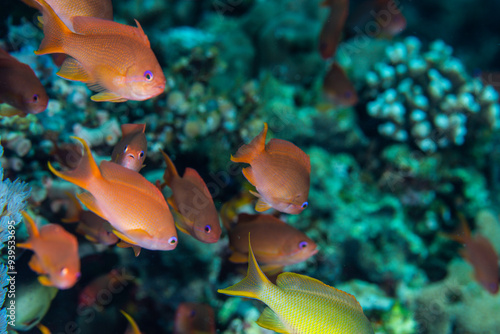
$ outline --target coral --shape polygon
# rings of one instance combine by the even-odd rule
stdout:
[[[433,152],[452,145],[462,146],[469,136],[473,140],[479,133],[478,129],[497,129],[500,125],[500,107],[497,102],[499,96],[491,86],[484,86],[480,79],[469,77],[461,61],[452,56],[452,48],[439,40],[431,43],[427,52],[421,52],[421,42],[415,37],[408,37],[402,42],[397,42],[385,48],[386,60],[375,64],[373,71],[368,72],[365,77],[366,83],[364,97],[368,102],[366,107],[368,115],[382,121],[378,126],[378,133],[395,141],[412,143],[425,152]]]

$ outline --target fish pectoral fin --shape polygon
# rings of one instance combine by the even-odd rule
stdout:
[[[57,75],[68,80],[84,82],[89,82],[93,80],[86,70],[83,67],[80,62],[73,58],[66,58],[62,65],[61,69],[57,73]]]
[[[252,167],[251,166],[249,167],[243,168],[242,172],[245,177],[251,184],[255,186],[256,183],[255,178],[254,176]]]
[[[2,104],[0,107],[0,116],[7,117],[11,117],[16,116],[25,117],[27,114],[21,110],[17,109],[6,104]]]
[[[267,329],[272,330],[278,333],[288,334],[290,333],[286,328],[275,312],[273,311],[268,307],[266,307],[260,316],[257,321],[257,324],[262,327]]]
[[[137,243],[130,239],[140,239],[145,238],[150,239],[154,236],[151,235],[146,231],[142,229],[130,229],[132,230],[128,230],[123,233],[120,232],[116,230],[113,230],[113,233],[119,238],[133,245],[136,245]]]
[[[43,274],[47,273],[45,271],[42,267],[40,263],[39,258],[35,255],[33,255],[30,260],[28,264],[31,269],[35,272],[39,274]]]
[[[128,100],[119,95],[108,91],[104,91],[92,96],[91,95],[91,100],[95,101],[96,102],[123,102]]]
[[[127,248],[131,247],[133,250],[136,257],[138,257],[139,256],[141,251],[141,247],[138,246],[134,244],[130,244],[130,243],[124,241],[120,241],[117,245],[117,247],[122,248]]]
[[[266,202],[261,198],[260,197],[256,204],[255,209],[258,212],[263,212],[268,210],[273,207],[272,206]]]
[[[87,192],[83,192],[85,193],[77,194],[76,196],[87,208],[87,209],[91,211],[103,219],[107,220],[107,218],[106,218],[97,204],[95,197],[91,194]]]
[[[45,286],[54,286],[50,280],[47,276],[38,276],[38,280],[40,283],[41,284]]]
[[[248,260],[248,255],[238,252],[233,252],[229,258],[229,261],[235,263],[246,263]]]

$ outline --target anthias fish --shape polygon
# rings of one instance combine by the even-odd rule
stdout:
[[[41,276],[37,277],[41,284],[48,286],[53,286],[59,289],[68,289],[74,286],[80,275],[80,260],[78,252],[78,245],[76,237],[65,230],[62,226],[54,224],[45,225],[39,230],[31,217],[26,212],[22,212],[30,237],[25,243],[17,244],[18,247],[29,249],[35,252],[29,263],[30,268]]]
[[[321,5],[330,7],[330,12],[324,24],[320,33],[319,50],[321,55],[325,60],[334,56],[341,39],[345,23],[346,22],[349,10],[349,0],[325,0]]]
[[[267,145],[265,143],[268,126],[265,122],[263,131],[248,144],[242,146],[231,159],[234,162],[249,163],[250,167],[243,168],[243,174],[250,183],[255,186],[258,193],[251,192],[259,198],[255,209],[260,212],[273,208],[281,212],[297,214],[303,211],[308,205],[308,198],[310,183],[310,158],[302,150],[290,142],[278,139],[271,139]]]
[[[211,195],[204,181],[198,173],[193,168],[186,168],[183,177],[180,177],[173,163],[167,154],[161,151],[167,164],[164,176],[165,184],[171,188],[172,194],[168,201],[172,206],[181,216],[176,222],[179,229],[183,232],[192,236],[198,240],[207,243],[214,243],[218,241],[221,233],[221,229],[218,215]]]
[[[112,161],[125,167],[138,172],[142,169],[147,152],[147,140],[145,134],[145,124],[121,124],[122,138],[114,147],[112,153]]]
[[[72,137],[80,142],[84,148],[82,160],[76,169],[62,172],[58,171],[49,163],[49,169],[57,176],[88,191],[77,195],[78,199],[90,210],[109,222],[113,228],[113,232],[123,241],[133,246],[154,250],[173,250],[177,245],[177,235],[172,215],[162,194],[157,187],[149,182],[140,174],[115,163],[107,161],[102,161],[99,168],[93,158],[87,143],[82,138]]]
[[[249,244],[249,256],[248,261],[249,265],[247,275],[242,281],[230,287],[217,291],[227,295],[258,299],[268,306],[263,312],[257,321],[258,325],[279,333],[298,334],[352,333],[361,334],[370,334],[374,333],[370,323],[357,300],[354,296],[325,284],[318,280],[306,276],[288,272],[280,274],[277,279],[277,285],[272,284],[260,269],[253,254],[251,245]]]
[[[65,60],[60,70],[57,74],[65,79],[87,83],[89,88],[99,93],[90,98],[95,101],[103,101],[120,102],[128,100],[145,100],[158,95],[164,91],[166,81],[161,68],[152,50],[148,39],[137,21],[137,28],[98,18],[78,16],[72,18],[74,33],[70,30],[44,0],[34,0],[42,6],[44,38],[36,54],[64,53],[71,57]]]
[[[0,115],[7,116],[12,116],[16,115],[25,116],[28,114],[37,114],[44,111],[47,107],[49,98],[42,84],[31,68],[27,65],[20,62],[4,50],[0,49],[0,103],[5,103],[11,107],[0,106]]]
[[[324,79],[323,84],[323,90],[325,97],[337,106],[346,107],[354,106],[358,101],[358,97],[355,89],[351,82],[346,75],[344,71],[337,63],[333,63],[327,72]]]

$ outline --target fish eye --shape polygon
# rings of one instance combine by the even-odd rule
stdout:
[[[205,232],[207,233],[211,233],[211,226],[210,225],[206,225],[204,229]]]
[[[81,274],[79,271],[76,275],[76,277],[78,280],[81,276]]]
[[[345,91],[344,97],[348,99],[352,97],[352,92],[348,91],[346,93]]]
[[[144,155],[144,151],[142,151],[139,153],[139,157],[142,158]]]
[[[177,243],[177,238],[175,237],[171,237],[168,241],[169,244],[173,245]]]
[[[308,244],[308,243],[307,241],[303,241],[299,243],[299,248],[302,249],[306,248]]]
[[[32,98],[33,102],[36,102],[34,103],[38,102],[39,98],[38,94],[34,94]]]
[[[194,318],[196,315],[196,311],[195,310],[191,310],[190,315],[188,315],[192,318]]]
[[[306,202],[308,201],[304,202],[301,206],[302,209],[304,209],[308,207],[308,202]]]
[[[153,78],[153,73],[150,71],[148,70],[144,72],[144,77],[147,81],[151,81]]]
[[[66,267],[65,267],[61,269],[60,274],[60,275],[65,276],[69,273],[69,269]]]
[[[127,144],[124,148],[123,152],[125,153],[128,149],[128,145]]]

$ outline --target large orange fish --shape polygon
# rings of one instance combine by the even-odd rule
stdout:
[[[310,183],[310,161],[309,156],[296,146],[288,141],[277,139],[271,139],[267,145],[265,143],[268,125],[264,122],[264,130],[248,144],[242,146],[231,159],[234,162],[249,163],[250,167],[243,168],[243,174],[250,183],[255,186],[258,193],[250,191],[259,198],[255,208],[259,212],[273,208],[281,212],[292,214],[297,214],[303,211],[308,205],[308,198]]]
[[[47,4],[52,8],[57,15],[71,31],[75,32],[72,19],[73,17],[80,16],[100,18],[109,20],[113,20],[113,9],[111,0],[81,0],[77,1],[59,0],[46,0]],[[26,4],[39,10],[42,10],[42,6],[34,0],[21,0]]]
[[[28,114],[36,114],[44,111],[47,107],[49,98],[42,84],[31,68],[27,65],[20,62],[5,51],[0,48],[0,103],[6,103],[12,107],[0,107],[0,115],[7,116],[12,116],[17,115],[24,116]]]
[[[154,250],[173,250],[177,245],[177,235],[172,215],[166,202],[160,190],[138,173],[115,163],[107,161],[102,161],[99,168],[93,158],[87,143],[82,138],[72,137],[80,142],[84,148],[82,160],[76,169],[64,172],[56,171],[49,161],[49,168],[55,175],[84,189],[88,192],[77,195],[78,199],[90,210],[109,222],[113,228],[114,233],[125,242],[135,247],[136,254],[139,247]]]
[[[174,334],[216,334],[214,310],[209,305],[197,303],[181,303],[178,307],[175,315]]]
[[[254,215],[243,213],[238,215],[238,223],[228,232],[229,236],[230,247],[233,252],[229,259],[232,263],[246,263],[248,259],[249,245],[248,238],[250,232],[253,246],[255,256],[262,265],[263,270],[268,273],[280,271],[285,266],[301,262],[306,260],[317,253],[317,244],[302,232],[271,215],[262,214]]]
[[[142,169],[147,152],[147,140],[145,134],[145,124],[121,124],[122,138],[114,147],[112,153],[112,161],[125,167],[138,172]]]
[[[332,102],[335,105],[343,107],[347,107],[354,106],[358,101],[358,97],[356,91],[354,87],[346,75],[344,71],[337,63],[333,63],[326,74],[323,83],[323,92],[326,98]]]
[[[165,184],[171,188],[172,194],[168,201],[172,206],[181,216],[177,221],[177,227],[183,232],[192,236],[198,240],[207,243],[214,243],[218,241],[221,233],[221,229],[217,212],[211,195],[205,183],[198,173],[193,168],[186,168],[183,177],[181,178],[171,160],[166,153],[161,151],[167,164],[164,176]]]
[[[38,279],[42,285],[57,287],[59,289],[68,289],[74,286],[80,275],[80,260],[78,252],[78,245],[76,237],[68,232],[59,225],[53,224],[45,225],[39,230],[31,217],[26,212],[22,212],[26,225],[30,235],[29,239],[24,243],[17,244],[18,247],[29,249],[35,252],[29,263],[31,269],[41,275]]]
[[[341,39],[345,23],[348,16],[349,8],[349,0],[325,0],[321,5],[330,7],[330,12],[324,24],[320,33],[319,50],[321,55],[325,60],[334,56]]]
[[[57,74],[65,79],[87,83],[89,88],[100,93],[91,97],[92,100],[101,102],[105,101],[118,102],[129,100],[145,100],[161,94],[164,90],[166,81],[161,68],[152,50],[148,39],[137,21],[137,28],[98,18],[78,16],[72,18],[74,34],[61,20],[45,0],[34,0],[42,6],[44,38],[36,54],[64,53],[71,57],[65,60],[60,70]]]
[[[464,217],[460,217],[462,228],[461,234],[449,235],[448,237],[460,243],[464,244],[464,248],[460,252],[463,258],[473,266],[475,277],[479,284],[492,294],[496,294],[499,289],[499,259],[496,251],[489,240],[483,236],[479,234],[472,236],[468,225]]]

